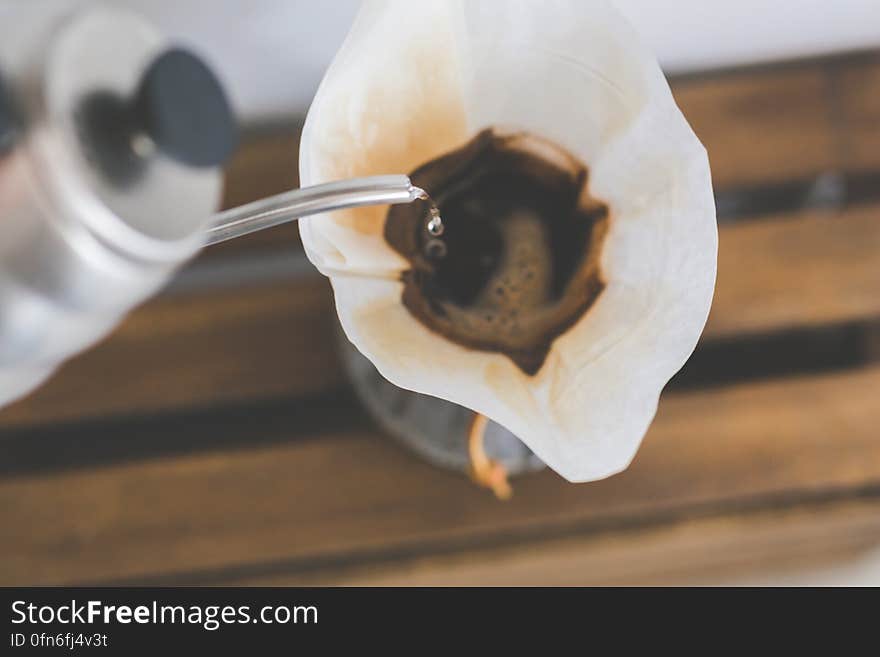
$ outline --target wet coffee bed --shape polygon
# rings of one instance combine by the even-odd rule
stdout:
[[[576,323],[591,308],[605,287],[598,262],[609,221],[609,207],[589,194],[587,166],[553,142],[525,133],[502,133],[488,128],[462,147],[426,163],[411,174],[412,182],[427,191],[439,209],[445,230],[440,238],[425,229],[426,203],[395,206],[389,212],[384,235],[389,244],[411,263],[404,275],[403,305],[422,323],[452,341],[472,349],[504,353],[526,374],[532,375],[541,369],[554,340]]]

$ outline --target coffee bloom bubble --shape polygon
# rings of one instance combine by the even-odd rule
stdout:
[[[532,135],[569,153],[590,172],[585,189],[607,209],[600,246],[593,249],[601,290],[585,311],[559,329],[534,367],[522,367],[510,353],[438,331],[404,304],[405,281],[415,264],[386,240],[387,208],[363,208],[300,220],[300,229],[307,256],[333,283],[338,314],[346,335],[389,381],[403,388],[449,400],[487,416],[520,437],[546,464],[571,481],[591,481],[622,471],[632,459],[656,411],[661,389],[692,353],[709,313],[716,272],[717,230],[707,155],[674,102],[660,67],[625,20],[606,2],[595,0],[426,1],[368,0],[325,78],[308,114],[301,145],[300,170],[303,185],[367,175],[411,172],[462,147],[488,128]],[[438,197],[450,248],[445,260],[455,259],[455,216],[447,215]],[[537,245],[536,224],[522,223],[505,232]],[[544,262],[538,251],[526,254],[537,263]]]

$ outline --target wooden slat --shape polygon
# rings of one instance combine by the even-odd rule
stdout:
[[[223,208],[231,208],[299,187],[298,165],[299,127],[288,126],[279,128],[266,134],[251,135],[243,141],[226,170],[226,184],[224,192]],[[270,246],[288,245],[301,248],[297,227],[295,223],[256,233],[211,247],[202,254],[202,259],[254,251]]]
[[[777,68],[750,69],[672,82],[675,97],[696,133],[708,149],[716,189],[723,191],[732,187],[766,186],[782,182],[811,179],[824,172],[876,172],[880,167],[880,51]]]
[[[829,104],[828,74],[822,66],[812,65],[804,68],[738,73],[680,83],[674,86],[675,98],[697,135],[708,149],[715,188],[764,185],[796,179],[810,178],[821,172],[837,169],[841,166]]]
[[[842,211],[808,212],[763,218],[757,221],[725,226],[720,229],[718,273],[715,298],[706,331],[709,338],[880,318],[880,205]]]
[[[223,583],[253,586],[623,586],[717,585],[746,578],[778,583],[807,572],[819,573],[841,563],[855,564],[880,550],[880,498],[819,503],[805,503],[786,509],[754,510],[659,523],[655,526],[613,529],[548,540],[512,542],[506,546],[424,557],[407,558],[290,573],[270,573],[227,579]]]
[[[880,53],[875,53],[849,65],[840,67],[835,90],[841,109],[840,122],[847,127],[843,146],[848,170],[875,171],[880,170]]]
[[[323,393],[339,386],[342,378],[336,355],[335,326],[328,283],[321,277],[301,281],[221,290],[212,293],[158,298],[132,314],[110,340],[64,366],[54,379],[29,398],[0,411],[0,427],[56,423],[92,417],[133,413],[141,415],[168,411],[214,407],[219,405]]]
[[[352,431],[242,451],[223,451],[113,465],[81,471],[10,478],[0,482],[0,542],[4,547],[0,583],[9,585],[128,580],[192,572],[206,581],[221,578],[224,569],[308,568],[309,563],[350,563],[386,555],[421,554],[514,540],[584,532],[700,509],[720,509],[876,488],[880,482],[880,443],[877,439],[876,391],[880,385],[880,367],[842,374],[667,396],[635,463],[623,474],[592,485],[569,485],[549,471],[520,479],[512,502],[500,503],[462,477],[430,467],[370,431]],[[253,433],[260,432],[259,417],[254,417]]]
[[[246,136],[227,166],[223,205],[228,208],[236,206],[298,186],[298,167],[299,129],[294,126],[284,126],[273,130]]]
[[[127,413],[151,413],[297,395],[319,394],[345,384],[336,356],[335,319],[327,283],[317,275],[297,282],[265,284],[154,300],[133,314],[108,341],[70,363],[52,380],[32,396],[0,412],[0,426],[8,427]],[[880,318],[880,205],[839,212],[792,214],[721,228],[718,284],[705,339],[723,338],[744,334]]]

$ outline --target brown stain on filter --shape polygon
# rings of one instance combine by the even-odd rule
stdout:
[[[588,167],[554,143],[527,133],[502,134],[488,128],[461,148],[426,163],[411,174],[412,183],[426,190],[440,209],[445,229],[440,257],[425,227],[428,205],[420,202],[390,208],[383,232],[388,243],[409,261],[411,267],[402,274],[404,307],[424,325],[453,342],[472,349],[506,354],[526,375],[535,375],[544,363],[555,339],[572,327],[590,309],[605,287],[600,268],[600,254],[609,223],[609,207],[588,194]]]

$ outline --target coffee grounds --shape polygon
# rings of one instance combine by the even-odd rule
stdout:
[[[424,325],[455,343],[473,349],[504,353],[528,376],[539,372],[555,339],[569,329],[590,309],[604,289],[599,256],[610,219],[608,206],[588,194],[588,167],[554,143],[527,133],[500,134],[489,128],[461,148],[422,165],[409,178],[428,193],[440,211],[444,227],[442,238],[431,235],[425,227],[430,206],[425,201],[391,207],[385,226],[385,240],[411,263],[402,276],[404,306]]]

